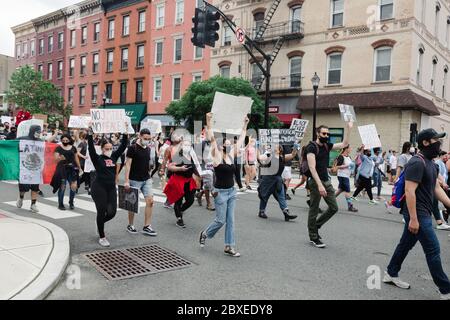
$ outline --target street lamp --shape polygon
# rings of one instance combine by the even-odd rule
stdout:
[[[316,72],[314,76],[312,79],[311,79],[314,91],[314,100],[313,119],[313,141],[316,141],[317,137],[316,131],[316,127],[317,107],[317,91],[319,87],[320,81],[320,79]]]

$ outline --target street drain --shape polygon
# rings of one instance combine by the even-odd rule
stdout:
[[[176,270],[189,267],[192,263],[176,254],[157,245],[149,245],[140,247],[118,250],[106,251],[84,254],[90,263],[103,275],[110,280],[122,280],[147,275],[168,271]]]

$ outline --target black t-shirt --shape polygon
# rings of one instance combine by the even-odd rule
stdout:
[[[316,156],[316,170],[318,174],[320,179],[325,182],[329,180],[328,168],[329,162],[329,154],[332,149],[334,145],[330,143],[321,146],[314,143],[310,143],[306,148],[305,153],[307,156],[310,152]],[[319,153],[317,151],[319,146]],[[309,174],[310,178],[311,176],[310,172]]]
[[[55,153],[57,153],[65,157],[66,160],[61,161],[66,165],[75,165],[75,155],[77,154],[77,150],[73,145],[71,149],[67,150],[63,149],[63,147],[62,146],[58,146],[55,150]]]
[[[435,188],[439,170],[438,166],[432,161],[425,158],[423,162],[419,156],[414,156],[405,166],[404,172],[405,176],[405,181],[412,181],[418,183],[418,186],[416,190],[416,210],[418,215],[431,215],[433,210],[433,202],[435,195]],[[402,208],[402,212],[408,212],[407,206],[405,201]]]
[[[343,165],[344,164],[344,160],[345,160],[342,154],[340,155],[336,158],[336,165],[339,166]]]
[[[283,151],[285,155],[288,155],[292,153],[293,149],[293,145],[283,145]],[[290,167],[292,166],[292,160],[285,162],[285,166]]]
[[[137,143],[128,148],[127,155],[128,158],[132,159],[132,162],[130,170],[129,179],[136,181],[145,181],[150,179],[150,152],[151,148],[148,147],[144,149]]]

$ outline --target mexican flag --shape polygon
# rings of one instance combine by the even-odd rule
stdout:
[[[19,180],[19,166],[20,168],[19,161],[19,141],[15,140],[9,141],[0,141],[0,180]]]

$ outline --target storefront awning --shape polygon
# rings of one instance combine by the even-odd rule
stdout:
[[[141,121],[144,122],[149,119],[152,120],[160,120],[163,127],[173,127],[177,125],[176,121],[175,120],[172,116],[166,115],[148,115]],[[181,125],[184,125],[182,122]]]
[[[296,114],[271,114],[276,117],[283,123],[287,125],[291,125],[294,118],[301,118],[299,114],[298,113]]]
[[[124,105],[107,105],[103,108],[108,109],[125,109],[126,115],[131,118],[131,121],[133,125],[139,125],[140,123],[147,111],[147,105],[145,104],[128,104]]]

